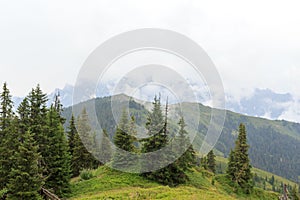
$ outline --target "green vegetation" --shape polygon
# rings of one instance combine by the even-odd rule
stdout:
[[[213,176],[210,172],[197,167],[187,173],[189,181],[174,188],[170,188],[169,186],[164,186],[143,177],[136,174],[130,174],[112,170],[106,167],[101,167],[94,171],[95,177],[89,180],[83,181],[76,178],[71,181],[72,191],[70,199],[74,200],[85,199],[208,199],[206,200],[213,199],[231,200],[238,199],[278,199],[278,194],[271,192],[266,192],[260,189],[254,189],[250,195],[240,194],[233,193],[234,189],[228,184],[228,179],[223,175],[218,175],[216,178],[215,185],[210,184]]]
[[[211,172],[216,173],[216,165],[215,156],[213,150],[211,150],[207,155],[207,167]]]
[[[69,132],[72,132],[73,142],[71,143],[69,142],[70,147],[68,148],[72,149],[71,159],[73,176],[77,176],[79,175],[81,170],[86,169],[92,169],[97,168],[99,164],[95,159],[91,153],[86,149],[85,145],[89,145],[89,147],[93,146],[93,142],[92,133],[91,127],[89,125],[89,121],[86,109],[83,109],[83,110],[80,116],[78,117],[77,122],[77,128],[75,131],[73,125],[74,122],[71,121],[70,125]]]
[[[134,152],[135,146],[134,148],[134,143],[135,139],[132,135],[135,130],[134,126],[130,127],[130,124],[135,124],[131,122],[129,122],[127,113],[125,109],[124,109],[122,113],[121,119],[119,124],[117,127],[114,138],[114,143],[119,149],[120,147],[120,151],[117,150],[114,156],[113,161],[113,167],[119,169],[128,170],[133,167],[137,167],[136,166],[135,160],[133,156],[126,156],[125,152],[121,151],[123,150],[127,152]]]
[[[217,156],[228,157],[230,150],[234,148],[237,135],[237,128],[241,122],[247,127],[248,138],[248,142],[251,147],[249,150],[249,157],[251,161],[251,165],[264,170],[289,179],[294,181],[298,181],[300,167],[299,163],[300,157],[299,148],[300,150],[300,124],[289,122],[282,120],[270,120],[242,115],[227,110],[224,127],[221,135],[215,147],[214,152]],[[142,128],[147,121],[148,114],[152,103],[140,104],[138,100],[132,98],[124,95],[119,95],[115,98],[110,97],[98,98],[82,103],[78,107],[82,107],[82,104],[89,110],[96,109],[97,119],[95,119],[91,118],[92,124],[96,124],[97,120],[103,129],[107,130],[109,138],[113,138],[115,131],[116,124],[113,119],[113,115],[110,108],[111,102],[121,110],[129,101],[129,108],[130,112],[134,117],[138,126]],[[201,104],[191,103],[183,103],[180,105],[188,114],[184,119],[190,125],[185,128],[190,134],[196,134],[195,143],[201,146],[209,125],[211,117],[211,108]],[[168,119],[169,129],[171,132],[177,125],[178,119],[178,115],[174,115],[170,114]],[[72,107],[65,109],[62,114],[69,121],[72,114]],[[173,104],[168,107],[173,112],[180,113],[176,104]],[[199,106],[200,114],[199,119],[199,113],[195,106]],[[220,112],[216,108],[215,112]]]
[[[168,116],[169,106],[167,102],[164,115],[163,113],[160,98],[155,97],[151,112],[145,111],[144,107],[132,101],[128,104],[133,111],[129,120],[128,115],[124,112],[118,125],[113,133],[103,129],[103,136],[99,138],[91,122],[96,119],[90,120],[88,114],[89,107],[83,109],[79,116],[69,118],[69,130],[65,133],[63,125],[66,121],[62,115],[62,106],[57,95],[50,108],[45,107],[47,100],[39,86],[32,90],[19,106],[16,114],[12,111],[13,107],[10,94],[5,83],[0,98],[0,193],[1,199],[41,199],[41,192],[48,191],[53,192],[61,197],[69,197],[75,199],[131,198],[138,199],[184,199],[188,198],[201,199],[273,199],[278,197],[278,192],[282,192],[282,188],[286,188],[290,191],[289,195],[295,199],[299,197],[297,185],[286,184],[276,176],[265,177],[259,176],[257,171],[252,179],[250,160],[248,153],[249,147],[247,140],[246,128],[244,124],[240,124],[238,134],[234,131],[232,135],[236,140],[234,149],[230,152],[228,165],[221,162],[216,162],[214,150],[201,159],[200,165],[196,166],[197,157],[188,137],[188,131],[196,131],[186,126],[185,120],[181,115]],[[163,166],[163,161],[183,152],[179,158],[170,164],[157,170],[141,174],[135,174],[125,173],[103,167],[99,161],[94,158],[92,154],[103,157],[109,162],[110,166],[120,166],[128,168],[141,167],[137,159],[128,159],[117,151],[113,152],[108,144],[112,138],[119,149],[131,152],[137,156],[141,153],[147,153],[159,150],[164,147],[171,146],[169,150],[162,155],[162,159],[149,157],[150,161],[157,161]],[[135,119],[139,126],[145,125],[148,132],[148,137],[139,141],[135,138],[136,134]],[[200,123],[197,132],[204,133],[206,126]],[[196,138],[196,142],[203,140],[202,136],[198,134]],[[105,125],[110,125],[110,131],[112,123],[104,120]],[[193,114],[186,116],[189,120],[193,120]],[[215,151],[219,156],[223,152],[219,149]],[[227,167],[227,175],[217,173],[224,172]],[[231,121],[230,127],[234,125],[237,121]],[[248,125],[252,131],[254,126],[252,124]],[[205,114],[202,122],[207,122]],[[175,122],[179,116],[178,127]],[[171,141],[175,141],[174,145],[169,145]],[[74,177],[70,185],[70,177]],[[267,192],[263,190],[271,190],[274,192]]]
[[[252,165],[251,167],[250,162],[248,154],[249,145],[247,143],[247,137],[245,125],[241,124],[240,123],[239,130],[239,134],[237,139],[235,143],[236,144],[234,150],[231,150],[228,162],[227,174],[235,186],[239,186],[244,192],[248,194],[252,189],[253,186],[252,181],[252,175],[251,171]]]

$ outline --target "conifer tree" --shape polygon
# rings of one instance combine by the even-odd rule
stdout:
[[[100,148],[100,157],[102,158],[103,162],[107,163],[108,162],[111,160],[113,155],[112,154],[112,149],[110,144],[110,140],[107,132],[104,128],[103,133],[103,135],[101,139]]]
[[[179,143],[178,141],[179,146],[177,147],[179,151],[177,152],[184,152],[180,157],[177,162],[177,163],[183,172],[189,169],[194,166],[195,166],[196,162],[196,159],[195,152],[192,146],[188,137],[188,133],[185,129],[186,125],[183,117],[181,117],[178,123],[179,127],[179,136],[178,134]]]
[[[68,145],[66,137],[64,133],[63,125],[61,123],[61,117],[55,107],[52,105],[47,115],[47,136],[48,150],[45,156],[45,163],[47,167],[47,176],[45,185],[49,189],[53,189],[54,193],[61,196],[69,191],[70,169],[70,157]]]
[[[230,178],[233,182],[235,178],[235,174],[237,170],[236,165],[235,155],[233,154],[235,153],[231,148],[228,160],[227,173],[227,174]]]
[[[213,150],[211,150],[207,155],[207,164],[208,168],[211,172],[216,173],[216,165],[215,156]]]
[[[127,151],[125,152],[120,151],[116,151],[113,162],[113,167],[120,169],[127,169],[127,170],[134,165],[134,160],[130,159],[133,157],[130,157],[132,156],[126,157],[126,152],[132,152],[134,151],[133,141],[133,137],[131,135],[130,130],[130,126],[127,114],[125,109],[124,109],[121,116],[120,122],[117,127],[114,137],[114,144],[119,148],[125,151]]]
[[[28,127],[33,134],[39,148],[38,152],[40,153],[42,158],[40,163],[40,167],[43,171],[43,174],[46,176],[46,164],[44,158],[46,156],[48,149],[47,136],[46,132],[47,122],[47,112],[48,110],[46,104],[48,100],[47,95],[43,93],[39,85],[37,85],[37,87],[31,91],[29,95],[27,97],[29,103],[30,117],[30,122],[28,126]]]
[[[13,163],[11,163],[12,149],[13,147],[10,146],[12,143],[11,139],[15,139],[11,134],[13,133],[11,128],[15,128],[11,124],[14,117],[13,110],[12,112],[13,103],[11,99],[10,91],[9,90],[6,83],[4,83],[2,92],[0,96],[0,189],[2,189],[6,186],[7,182],[8,182],[10,169]]]
[[[18,142],[18,148],[15,152],[14,156],[15,160],[15,164],[10,173],[10,178],[8,186],[9,196],[8,194],[8,199],[16,200],[23,199],[29,199],[33,200],[42,199],[38,192],[41,190],[42,184],[42,179],[40,171],[38,165],[39,159],[40,161],[40,156],[38,152],[38,147],[36,143],[33,138],[33,135],[27,130],[24,134],[20,135]]]
[[[30,113],[30,106],[27,98],[26,96],[20,104],[17,110],[18,115],[19,119],[19,128],[20,134],[24,134],[29,130],[30,122],[31,124]]]
[[[168,103],[166,104],[165,115],[164,117],[163,115],[161,107],[160,99],[155,96],[153,104],[153,108],[147,119],[146,128],[147,128],[149,137],[144,140],[142,151],[144,153],[153,152],[162,149],[168,145],[168,137],[169,137],[167,116],[168,112]],[[165,164],[163,163],[158,163],[162,168],[156,171],[144,173],[143,175],[148,178],[156,181],[163,184],[174,186],[182,182],[186,179],[185,175],[179,165],[175,161],[167,166],[162,166]],[[168,156],[172,156],[173,152],[164,152],[161,156],[167,157]],[[164,160],[160,158],[158,159],[153,156],[149,158],[155,162],[159,160]],[[146,166],[151,167],[152,166]]]
[[[208,168],[208,164],[207,166],[208,161],[207,163],[207,157],[205,156],[200,159],[200,164],[203,169],[207,170]]]
[[[74,146],[72,160],[72,166],[73,176],[78,176],[81,170],[86,169],[91,169],[96,168],[95,163],[95,159],[91,153],[86,149],[85,145],[90,145],[90,149],[93,145],[93,138],[91,132],[91,128],[89,124],[89,121],[87,112],[85,108],[84,108],[80,116],[78,117],[77,122],[77,132],[75,133],[74,140]]]
[[[252,182],[252,177],[250,161],[248,153],[249,145],[247,144],[247,140],[246,129],[244,124],[240,124],[239,129],[239,134],[235,144],[235,149],[231,153],[230,157],[229,158],[228,169],[227,171],[229,176],[231,180],[241,187],[242,189],[245,193],[249,193],[253,187]]]
[[[69,150],[71,156],[73,156],[73,154],[75,146],[74,142],[74,138],[77,133],[76,127],[75,124],[75,118],[73,114],[72,114],[68,129],[67,136],[68,136]]]

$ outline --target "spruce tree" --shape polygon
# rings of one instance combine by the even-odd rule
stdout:
[[[147,119],[146,128],[148,131],[148,138],[143,141],[143,145],[142,152],[145,153],[153,152],[162,149],[168,145],[168,139],[169,135],[168,128],[168,103],[166,104],[165,115],[163,115],[161,107],[160,99],[155,96],[153,104],[153,108],[151,114],[150,112]],[[166,185],[174,186],[184,181],[186,178],[181,176],[184,175],[183,171],[178,164],[174,162],[166,166],[164,162],[159,163],[157,164],[162,168],[153,172],[149,172],[142,174],[146,177],[153,180]],[[165,152],[159,156],[167,157],[170,156],[174,156],[172,152]],[[152,154],[149,158],[149,160],[154,160],[152,161],[157,162],[160,160],[165,160],[161,158],[155,158]],[[150,166],[144,166],[151,169],[151,163]]]
[[[100,157],[101,157],[103,162],[105,163],[109,162],[112,158],[113,154],[112,156],[112,148],[111,148],[109,136],[106,130],[104,128],[103,133],[103,135],[101,139],[100,148]]]
[[[30,114],[30,106],[27,98],[26,96],[20,104],[17,110],[18,115],[19,119],[19,128],[20,134],[24,134],[29,130],[31,121]]]
[[[247,138],[246,129],[244,124],[240,124],[239,129],[239,134],[237,139],[235,143],[235,148],[233,152],[231,152],[228,165],[228,174],[231,180],[241,187],[242,189],[245,193],[249,193],[253,187],[252,182],[252,177],[250,161],[248,153],[249,146],[247,143]]]
[[[8,186],[9,196],[8,194],[8,199],[16,200],[23,199],[29,199],[33,200],[42,199],[38,192],[41,190],[42,184],[42,179],[40,171],[38,165],[39,159],[40,161],[40,156],[38,152],[38,147],[31,132],[27,130],[24,134],[20,135],[18,142],[18,148],[14,155],[15,160],[15,164],[10,173],[10,178]]]
[[[192,146],[188,137],[188,133],[185,129],[186,125],[183,117],[181,117],[178,123],[179,127],[178,140],[179,138],[178,144],[177,142],[178,145],[175,150],[176,151],[177,149],[178,153],[177,154],[181,152],[182,153],[183,151],[183,153],[177,161],[176,164],[179,166],[183,173],[187,170],[196,165],[196,159],[195,152]]]
[[[75,124],[75,118],[73,114],[72,113],[71,119],[69,123],[68,132],[67,132],[69,147],[69,151],[71,156],[73,156],[74,149],[75,145],[74,142],[74,138],[77,133],[76,127]]]
[[[40,167],[43,171],[44,176],[47,176],[46,167],[46,163],[44,159],[47,153],[48,149],[47,136],[46,132],[47,122],[47,112],[48,110],[46,104],[48,100],[47,95],[43,93],[39,85],[37,85],[37,87],[31,91],[29,95],[27,97],[29,103],[30,121],[28,125],[29,130],[30,129],[34,136],[34,138],[37,143],[39,147],[38,153],[39,151],[42,157],[40,164]]]
[[[235,154],[234,150],[231,149],[230,152],[229,156],[228,161],[227,171],[226,172],[229,177],[232,180],[230,181],[235,181],[235,174],[237,170],[236,165]]]
[[[12,146],[10,146],[13,142],[10,140],[15,139],[11,134],[13,133],[12,130],[14,128],[11,123],[12,123],[14,116],[12,109],[13,105],[12,98],[9,90],[6,83],[4,83],[2,92],[0,96],[0,189],[4,188],[8,182],[10,170],[13,163],[11,161],[12,152],[15,150]]]
[[[64,133],[63,125],[61,123],[61,117],[55,107],[52,105],[47,115],[47,141],[48,147],[47,152],[44,158],[47,168],[47,176],[45,186],[49,189],[53,190],[54,193],[61,196],[69,191],[70,169],[70,157],[68,145],[66,137]]]
[[[208,170],[208,163],[207,165],[208,161],[207,163],[207,157],[205,156],[200,159],[200,164],[203,169]]]
[[[154,152],[166,146],[167,142],[165,134],[165,120],[162,112],[160,98],[155,97],[153,103],[152,102],[153,106],[151,113],[150,112],[147,118],[146,127],[148,131],[148,138],[144,139],[143,142],[142,153],[145,153]],[[163,169],[162,169],[155,172],[151,172],[145,173],[143,175],[148,178],[154,180],[159,181],[159,182],[164,180],[163,173]],[[152,157],[148,159],[154,160],[156,163],[158,159]],[[152,167],[151,167],[151,163],[149,163],[150,166],[144,166],[145,168],[149,167],[149,169],[154,168]]]
[[[207,155],[207,164],[208,168],[211,172],[216,173],[216,165],[215,156],[213,150],[211,150]]]
[[[117,127],[114,137],[114,142],[115,146],[125,151],[127,151],[125,152],[121,151],[116,151],[113,161],[113,167],[119,169],[130,170],[130,167],[133,167],[134,163],[134,160],[130,159],[132,158],[131,156],[127,157],[126,158],[126,152],[128,152],[132,152],[134,151],[133,138],[131,135],[130,130],[130,126],[127,114],[125,109],[124,109],[121,116],[120,122]]]
[[[93,145],[93,138],[91,132],[91,128],[89,124],[89,121],[87,112],[85,108],[84,108],[80,116],[78,117],[77,122],[77,132],[75,132],[74,141],[74,146],[72,160],[72,168],[73,176],[77,176],[79,175],[81,170],[86,169],[91,169],[96,168],[95,163],[95,159],[91,153],[86,149],[85,145],[90,145],[90,149]]]

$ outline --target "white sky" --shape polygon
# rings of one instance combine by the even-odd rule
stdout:
[[[268,88],[281,93],[289,92],[296,96],[300,97],[300,11],[300,1],[263,1],[259,0],[243,1],[237,0],[203,1],[153,0],[149,1],[141,0],[130,1],[126,0],[116,1],[112,0],[64,1],[53,0],[49,1],[31,0],[0,0],[0,83],[7,81],[14,96],[24,96],[39,82],[45,92],[49,92],[58,87],[62,88],[67,83],[74,84],[79,69],[87,57],[96,47],[109,38],[125,31],[140,28],[159,28],[170,29],[186,35],[201,45],[213,60],[219,72],[224,83],[225,91],[231,93],[238,98],[252,92],[254,88]]]

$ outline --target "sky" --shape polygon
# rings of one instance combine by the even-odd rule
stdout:
[[[42,89],[46,92],[50,92],[57,88],[63,88],[66,83],[74,84],[81,66],[92,51],[103,42],[112,37],[123,32],[141,28],[156,28],[169,29],[184,34],[199,44],[207,53],[214,63],[221,77],[226,92],[231,94],[237,99],[251,94],[255,88],[268,88],[279,93],[289,93],[300,99],[299,79],[300,75],[300,1],[266,1],[253,0],[249,1],[219,0],[203,1],[153,0],[149,1],[143,0],[95,0],[83,1],[67,0],[63,1],[53,0],[49,1],[31,0],[0,0],[0,83],[6,81],[11,91],[14,96],[26,96],[31,88],[40,82]]]

